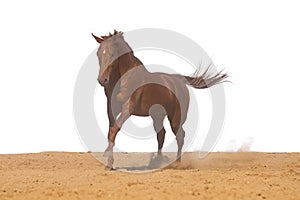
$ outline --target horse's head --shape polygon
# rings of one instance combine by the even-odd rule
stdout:
[[[109,33],[109,35],[108,36],[104,36],[98,37],[92,34],[93,36],[100,45],[98,49],[97,54],[98,57],[100,70],[99,69],[98,81],[102,86],[106,86],[109,82],[113,71],[118,70],[119,64],[119,58],[121,55],[120,49],[122,49],[120,44],[124,41],[122,34],[124,33],[120,32],[119,32],[115,30],[113,34]]]

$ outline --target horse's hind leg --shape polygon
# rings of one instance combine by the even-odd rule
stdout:
[[[173,116],[168,116],[170,122],[171,128],[176,137],[177,144],[178,146],[177,157],[177,161],[181,161],[182,148],[184,144],[185,131],[184,130],[182,126],[185,121],[185,118],[181,119],[180,115],[178,113]]]
[[[165,134],[166,132],[163,126],[163,122],[165,115],[154,115],[156,116],[152,116],[153,121],[153,125],[155,130],[157,134],[158,148],[157,156],[160,160],[162,157],[162,149],[165,137]]]
[[[180,126],[176,135],[177,145],[178,145],[177,160],[180,161],[181,161],[182,148],[184,143],[185,132],[182,127],[183,126]]]

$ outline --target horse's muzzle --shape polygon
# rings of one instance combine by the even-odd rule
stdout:
[[[102,79],[97,79],[100,85],[103,86],[107,85],[109,81],[109,78],[104,78]]]

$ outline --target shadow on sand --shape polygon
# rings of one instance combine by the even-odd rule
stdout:
[[[116,167],[115,169],[118,171],[124,171],[131,172],[129,171],[135,172],[139,172],[152,171],[162,169],[168,166],[172,163],[172,160],[176,161],[174,160],[176,159],[172,159],[165,155],[161,157],[157,157],[154,153],[152,154],[151,154],[149,162],[147,165],[135,166],[128,166]]]

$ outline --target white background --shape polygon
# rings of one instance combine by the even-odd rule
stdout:
[[[248,150],[259,151],[300,151],[300,133],[299,120],[300,116],[299,91],[300,61],[299,57],[300,47],[300,7],[296,1],[139,1],[28,1],[1,1],[0,6],[0,124],[0,153],[10,153],[52,151],[85,151],[76,131],[73,118],[73,91],[76,77],[84,60],[97,46],[90,34],[91,32],[102,35],[114,29],[125,31],[148,27],[169,29],[183,34],[197,42],[213,59],[218,69],[224,68],[230,73],[232,84],[225,84],[227,110],[225,124],[221,137],[214,151],[235,151],[246,146]],[[106,113],[99,110],[101,116],[106,120]]]

